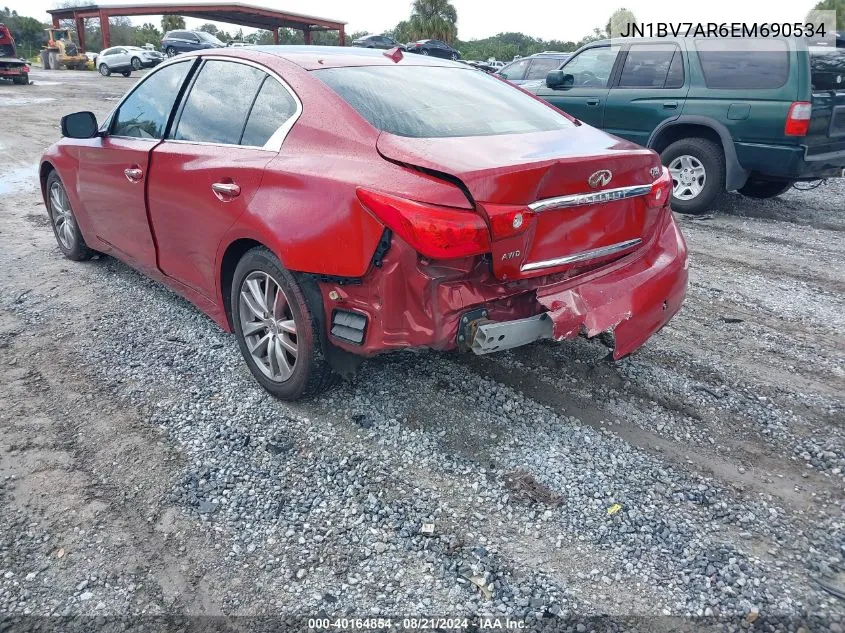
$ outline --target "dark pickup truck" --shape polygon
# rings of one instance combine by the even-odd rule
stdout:
[[[9,30],[4,24],[0,23],[0,79],[5,78],[10,78],[16,84],[25,85],[29,83],[29,67],[26,61],[17,57],[15,45],[15,41]]]

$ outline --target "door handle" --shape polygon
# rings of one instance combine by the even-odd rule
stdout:
[[[143,171],[139,168],[128,168],[124,170],[125,177],[131,182],[135,183],[140,181],[143,176]]]
[[[211,187],[216,197],[223,202],[227,202],[238,196],[240,194],[241,190],[240,186],[234,183],[213,183]]]
[[[663,107],[666,109],[675,109],[679,106],[678,105],[677,101],[668,101],[663,103]]]
[[[587,99],[586,104],[588,106],[597,106],[600,104],[600,100],[596,98],[594,99]]]

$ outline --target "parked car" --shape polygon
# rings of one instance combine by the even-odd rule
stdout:
[[[85,54],[88,60],[88,61],[92,63],[94,68],[98,67],[97,66],[97,61],[99,54],[98,52],[87,51]]]
[[[785,192],[795,182],[842,176],[845,159],[845,50],[832,47],[807,47],[801,39],[740,40],[665,38],[594,42],[581,48],[557,70],[550,72],[544,82],[522,86],[584,122],[659,152],[673,179],[673,208],[686,213],[701,213],[710,208],[717,195],[726,189],[756,198],[770,198]]]
[[[169,57],[172,57],[180,53],[188,52],[212,48],[222,48],[226,46],[216,37],[203,31],[174,30],[166,33],[162,39],[161,44],[161,51]]]
[[[111,254],[185,295],[226,331],[234,331],[249,369],[260,384],[277,397],[292,398],[319,392],[332,369],[349,374],[363,357],[403,348],[457,349],[484,354],[548,338],[601,337],[618,359],[638,349],[680,309],[687,283],[687,248],[668,206],[672,181],[656,153],[582,124],[500,80],[462,65],[421,56],[387,57],[382,52],[311,46],[267,46],[190,54],[167,61],[138,82],[100,126],[90,111],[62,117],[62,139],[46,150],[40,162],[40,185],[60,250],[71,260],[85,260],[96,251]]]
[[[118,72],[128,78],[132,71],[156,66],[164,60],[164,56],[158,52],[132,46],[116,46],[102,50],[96,57],[96,67],[102,75],[108,77],[113,72]]]
[[[405,49],[405,45],[401,44],[392,37],[385,35],[370,35],[353,40],[352,45],[356,47],[382,49],[391,49],[397,47],[403,50]]]
[[[247,42],[239,41],[229,41],[227,44],[228,47],[243,47],[251,45]]]
[[[559,68],[569,57],[571,53],[565,53],[550,51],[521,58],[502,67],[496,72],[499,76],[516,85],[520,85],[533,80],[544,80],[549,71]]]
[[[431,56],[448,59],[457,60],[461,58],[460,52],[450,46],[444,42],[432,39],[425,39],[405,45],[408,52],[417,53],[422,55]]]

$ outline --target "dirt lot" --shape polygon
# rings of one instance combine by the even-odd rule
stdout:
[[[287,404],[272,400],[253,382],[232,338],[183,300],[108,256],[78,265],[60,256],[39,194],[35,169],[41,150],[57,138],[60,115],[89,108],[102,118],[135,80],[92,73],[34,71],[32,86],[0,85],[0,425],[0,615],[22,614],[422,615],[492,614],[550,623],[573,615],[718,616],[756,626],[782,617],[811,631],[845,629],[845,601],[824,588],[845,588],[845,181],[763,202],[726,195],[712,217],[678,217],[691,249],[691,285],[683,311],[635,357],[610,365],[599,343],[540,344],[485,359],[409,351],[366,362],[358,376],[309,403]]]

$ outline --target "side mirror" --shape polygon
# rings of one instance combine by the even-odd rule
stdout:
[[[574,75],[566,73],[562,70],[553,70],[548,73],[546,79],[546,84],[549,88],[557,90],[565,90],[573,87],[574,83]]]
[[[96,137],[98,133],[98,125],[95,115],[89,111],[82,111],[63,116],[61,120],[61,131],[63,136],[70,138],[83,139]]]

